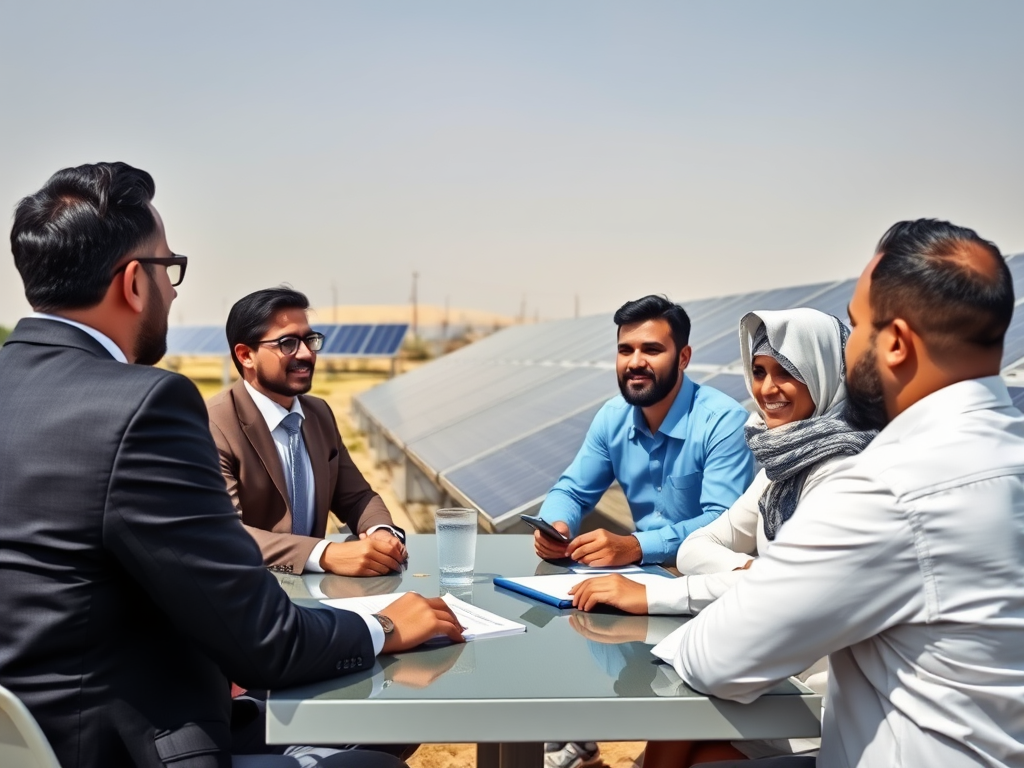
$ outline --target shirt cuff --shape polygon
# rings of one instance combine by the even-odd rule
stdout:
[[[368,537],[377,530],[382,528],[387,530],[393,534],[397,538],[404,543],[405,541],[405,536],[402,530],[387,524],[379,524],[369,528],[365,532]]]
[[[647,614],[684,614],[689,613],[689,592],[686,575],[678,578],[667,578],[657,581],[653,580],[646,584]]]
[[[383,648],[385,641],[385,635],[379,621],[371,614],[359,610],[345,609],[360,616],[366,624],[370,634],[375,656],[380,654]]]
[[[659,564],[674,558],[681,542],[673,529],[668,527],[659,529],[644,531],[635,531],[631,534],[639,541],[643,556],[641,562],[647,564]]]
[[[320,560],[324,551],[331,542],[327,540],[321,540],[315,545],[304,566],[304,571],[316,573],[325,573],[324,569],[320,564]]]

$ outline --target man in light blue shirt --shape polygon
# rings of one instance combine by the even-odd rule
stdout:
[[[680,543],[693,531],[713,521],[741,495],[753,478],[754,460],[744,440],[743,427],[748,414],[735,400],[712,388],[696,384],[683,374],[690,360],[689,319],[682,307],[659,296],[649,296],[624,304],[613,317],[618,329],[617,373],[621,394],[605,404],[595,417],[579,453],[545,499],[539,515],[571,538],[567,546],[535,532],[535,550],[544,559],[569,557],[586,564],[598,566],[672,562]],[[637,531],[624,537],[601,529],[577,536],[583,515],[592,510],[612,482],[617,480],[625,493]]]

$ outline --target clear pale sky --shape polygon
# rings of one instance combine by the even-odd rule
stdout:
[[[899,219],[933,215],[975,228],[1010,254],[1024,249],[1024,2],[686,2],[531,0],[508,2],[194,2],[176,2],[4,3],[0,19],[0,191],[6,226],[0,270],[0,324],[11,325],[28,310],[7,242],[14,204],[62,167],[100,160],[123,160],[152,172],[171,248],[190,257],[189,273],[171,313],[172,323],[221,323],[231,303],[246,292],[287,281],[327,306],[335,283],[341,303],[408,302],[413,269],[420,273],[420,301],[516,314],[525,295],[528,316],[571,317],[576,293],[585,314],[611,310],[627,299],[657,291],[682,299],[858,275],[885,229]]]

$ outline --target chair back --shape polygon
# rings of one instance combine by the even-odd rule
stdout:
[[[33,716],[19,699],[11,691],[0,685],[0,765],[4,768],[61,768],[48,741]]]

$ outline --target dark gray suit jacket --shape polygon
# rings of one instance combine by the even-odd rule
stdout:
[[[42,319],[21,320],[0,352],[0,682],[21,698],[40,723],[64,768],[114,768],[121,766],[200,768],[229,766],[229,679],[245,687],[270,688],[309,682],[374,666],[372,643],[364,621],[353,613],[296,608],[265,567],[258,547],[242,527],[226,491],[202,398],[188,379],[161,369],[118,363],[89,335],[66,324]]]

